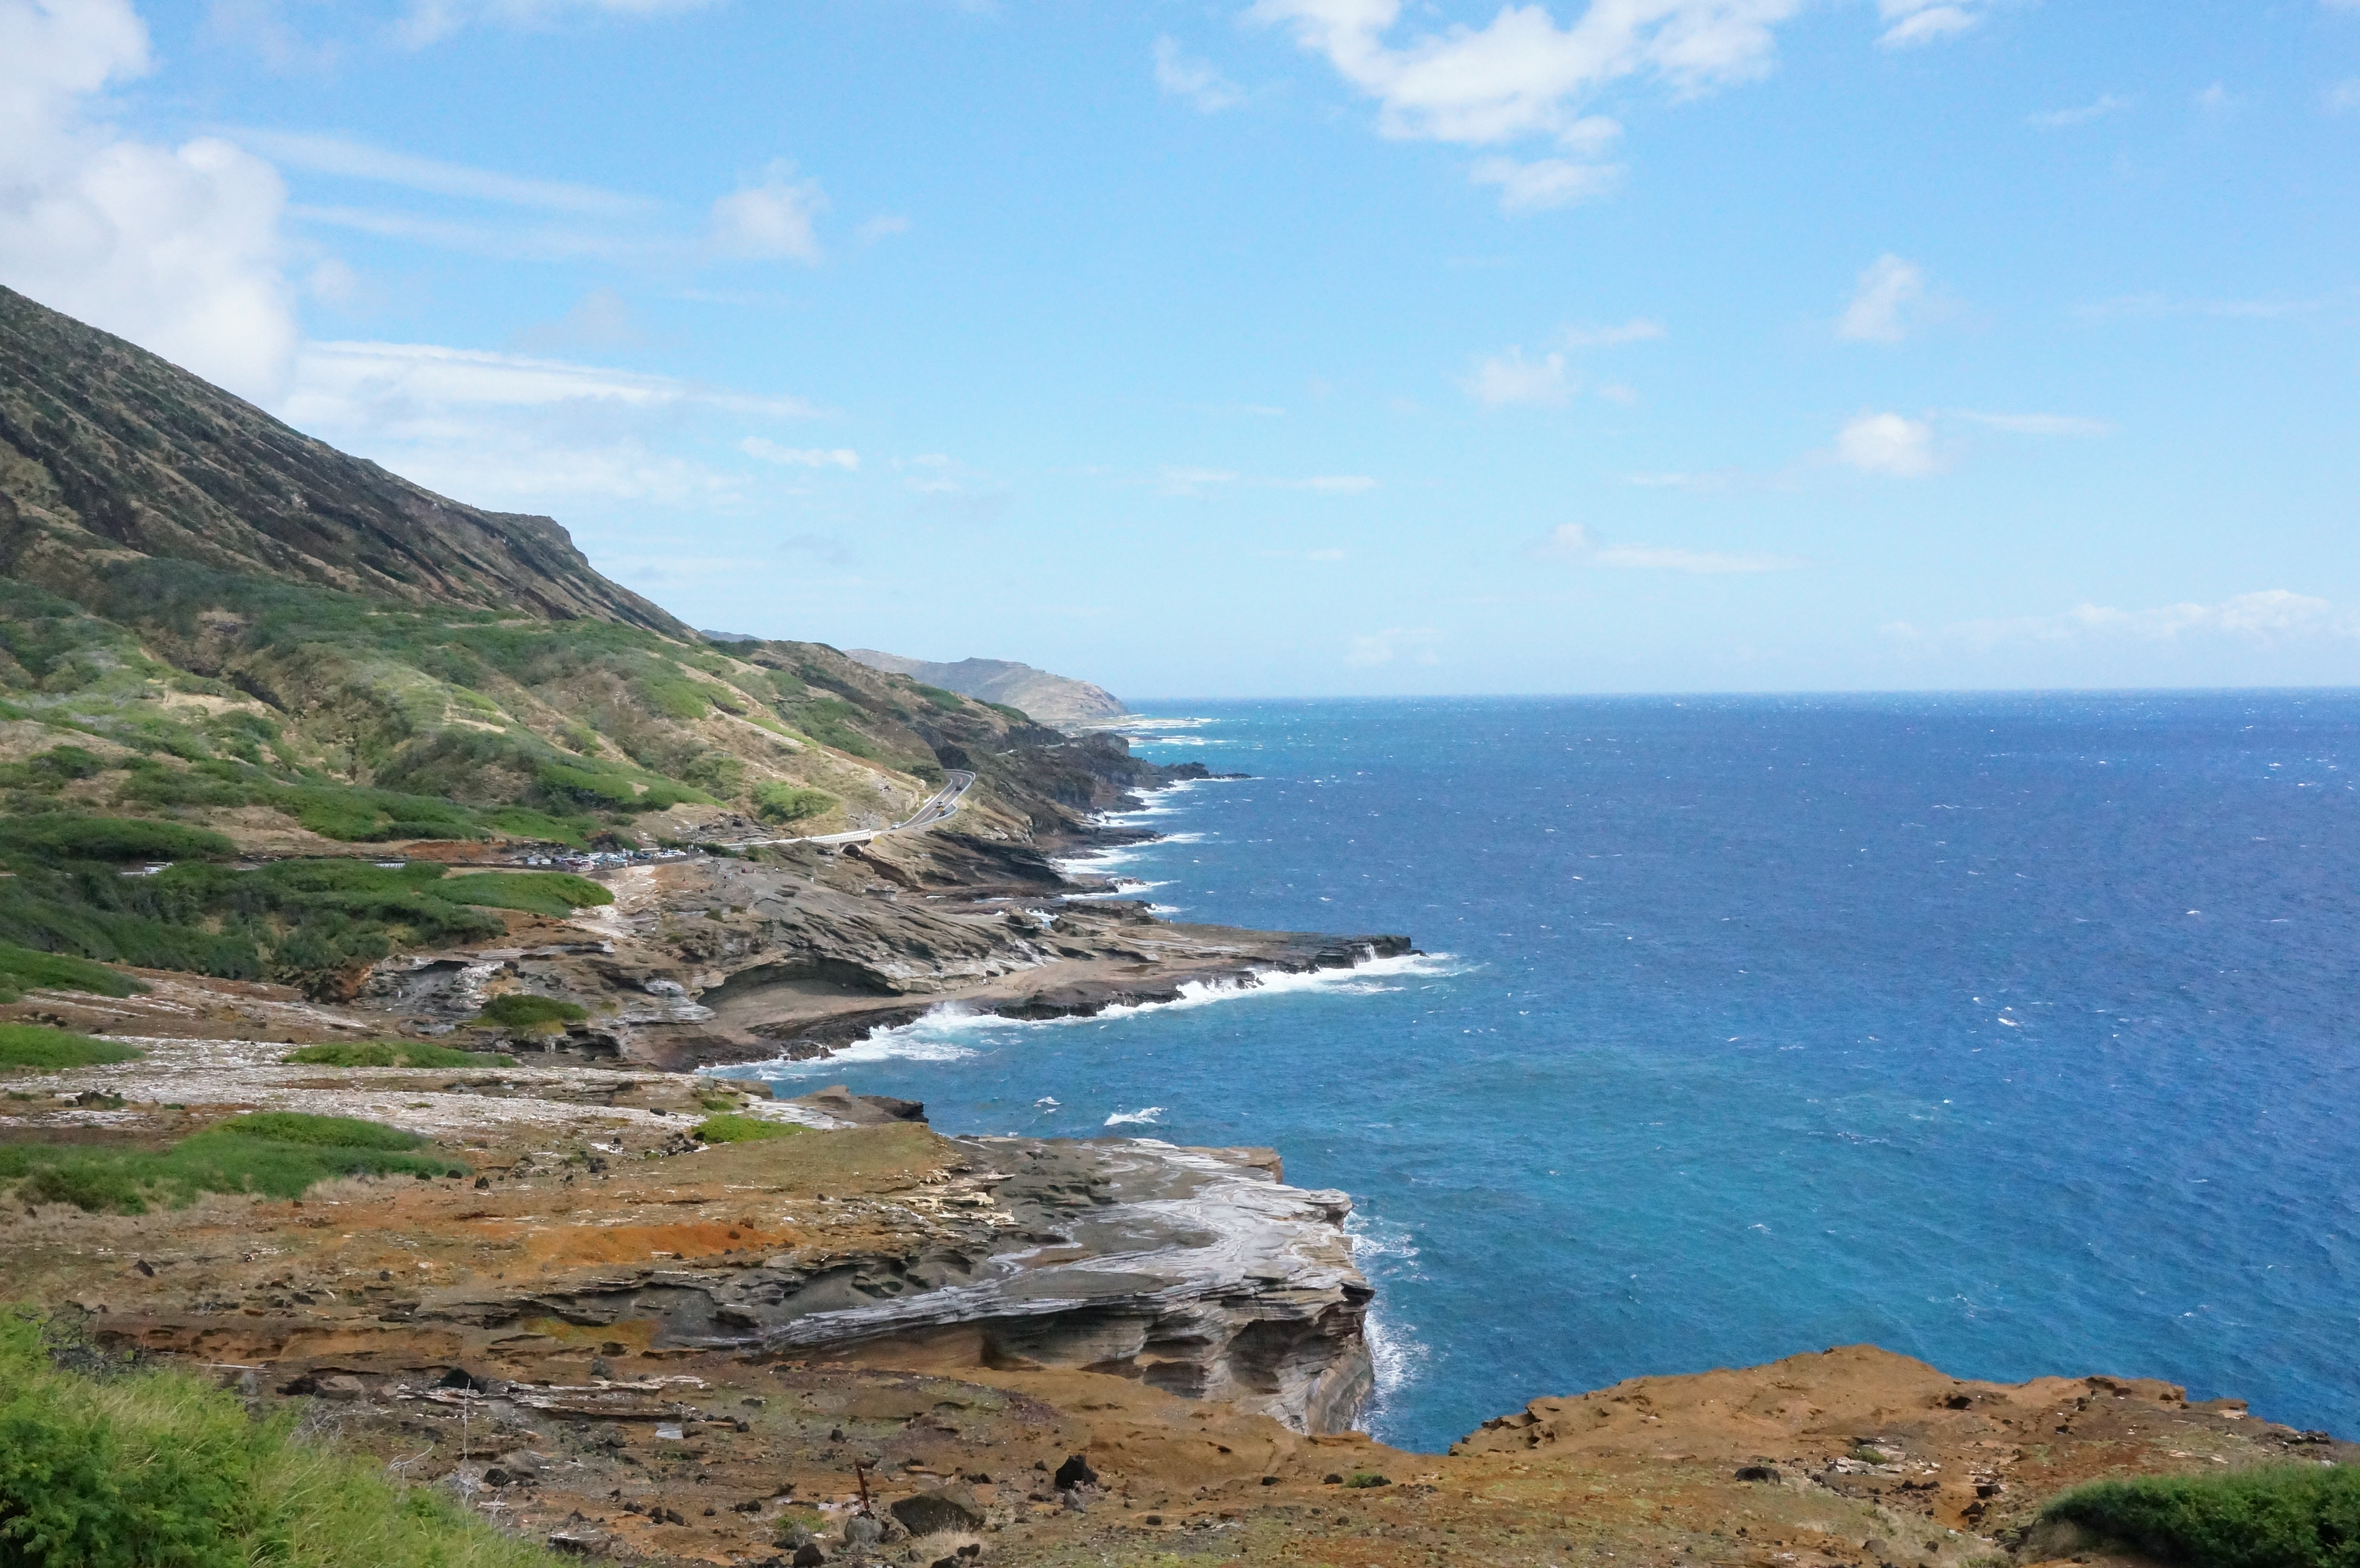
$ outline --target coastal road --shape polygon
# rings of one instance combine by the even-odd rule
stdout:
[[[794,843],[836,844],[867,843],[886,833],[918,831],[938,824],[956,813],[965,794],[976,783],[977,775],[967,770],[946,770],[946,784],[924,802],[910,819],[883,830],[858,830],[831,834],[740,841],[737,847]]]

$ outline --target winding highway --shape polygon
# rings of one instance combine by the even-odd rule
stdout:
[[[741,841],[745,844],[775,844],[793,843],[836,844],[866,843],[886,833],[922,830],[943,822],[957,811],[962,798],[975,783],[978,776],[969,770],[946,770],[946,784],[925,801],[911,818],[884,830],[858,830],[830,834]]]

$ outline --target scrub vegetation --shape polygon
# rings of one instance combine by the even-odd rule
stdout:
[[[387,1564],[433,1564],[437,1568],[540,1568],[557,1560],[541,1548],[501,1534],[437,1488],[399,1486],[374,1460],[297,1439],[295,1409],[257,1420],[239,1399],[190,1375],[100,1356],[28,1310],[0,1307],[0,1563],[22,1568],[242,1568],[261,1563],[298,1568],[381,1568]]]
[[[2103,1480],[2067,1492],[2046,1506],[2042,1519],[2068,1523],[2166,1561],[2201,1568],[2360,1568],[2360,1465],[2267,1465],[2217,1475]]]
[[[426,1140],[399,1129],[358,1119],[286,1112],[268,1112],[237,1116],[181,1139],[164,1149],[28,1142],[0,1145],[0,1183],[14,1183],[16,1201],[27,1204],[61,1202],[93,1213],[143,1214],[155,1207],[178,1207],[208,1192],[295,1198],[331,1176],[403,1174],[424,1179],[465,1174],[464,1168],[426,1148]]]

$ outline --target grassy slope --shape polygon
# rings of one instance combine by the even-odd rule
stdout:
[[[311,440],[163,361],[0,289],[0,943],[88,959],[300,983],[312,989],[400,947],[496,935],[486,905],[552,914],[584,899],[550,884],[484,877],[431,887],[351,859],[235,872],[219,864],[232,850],[281,855],[431,839],[570,844],[644,836],[650,812],[718,807],[809,833],[899,818],[951,768],[970,768],[1040,828],[1065,827],[1132,764],[1111,741],[1075,745],[1011,712],[864,667],[826,646],[787,641],[715,644],[592,570],[553,522],[468,509]],[[118,877],[134,861],[179,863],[158,877]]]
[[[89,1564],[170,1564],[177,1568],[240,1568],[265,1562],[301,1568],[383,1568],[387,1564],[434,1564],[441,1568],[529,1568],[558,1560],[536,1546],[504,1536],[437,1488],[400,1488],[377,1463],[294,1439],[290,1420],[252,1418],[238,1399],[185,1373],[111,1364],[53,1338],[47,1323],[17,1310],[0,1310],[0,1560],[31,1568],[83,1568]]]

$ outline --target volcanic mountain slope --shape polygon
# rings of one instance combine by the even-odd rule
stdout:
[[[1129,712],[1120,700],[1098,686],[1014,661],[971,658],[954,662],[931,662],[866,648],[848,649],[849,657],[872,669],[902,675],[994,704],[1016,708],[1037,721],[1052,724],[1083,724],[1120,716]]]
[[[155,355],[0,287],[0,570],[71,593],[100,565],[134,554],[399,601],[617,622],[685,639],[694,635],[658,606],[597,574],[552,518],[483,511],[448,499],[310,438]]]
[[[244,894],[140,910],[103,864],[241,854],[355,855],[355,845],[502,840],[558,845],[799,835],[884,826],[904,819],[956,768],[979,775],[961,821],[974,833],[1018,843],[1078,832],[1081,815],[1161,775],[1109,736],[1076,742],[1009,712],[866,667],[824,644],[712,641],[594,570],[554,522],[463,506],[327,446],[140,349],[0,289],[0,857],[23,877],[0,890],[0,941],[106,960],[203,967],[188,937],[156,938],[155,928],[195,925],[222,937]],[[364,924],[402,908],[375,895]],[[120,818],[160,825],[133,831],[90,824]],[[148,921],[142,941],[116,915]]]

